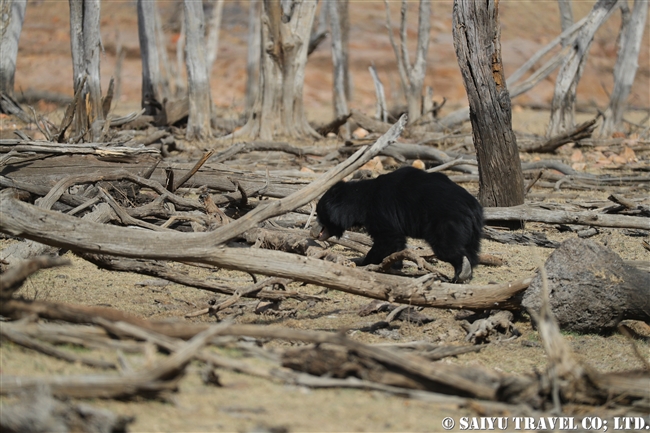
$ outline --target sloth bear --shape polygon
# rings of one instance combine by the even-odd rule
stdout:
[[[341,237],[346,229],[353,227],[365,227],[373,240],[373,245],[361,265],[380,264],[385,257],[406,248],[406,236],[426,240],[432,248],[437,258],[453,265],[455,271],[454,282],[461,282],[471,279],[473,267],[477,265],[483,225],[483,210],[478,201],[464,189],[440,173],[428,173],[412,167],[405,167],[370,180],[338,182],[323,195],[316,207],[319,225],[311,233],[322,241],[332,236]]]

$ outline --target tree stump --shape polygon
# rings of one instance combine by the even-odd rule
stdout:
[[[549,258],[544,265],[548,277],[550,305],[561,329],[585,333],[592,332],[604,332],[614,330],[619,322],[628,319],[649,321],[650,317],[650,274],[625,264],[619,256],[609,249],[593,241],[576,238],[564,242]],[[537,274],[524,294],[522,305],[528,309],[539,310],[541,303],[540,295],[542,282],[541,275]]]

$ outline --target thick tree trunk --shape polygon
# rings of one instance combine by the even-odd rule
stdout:
[[[590,13],[573,46],[573,51],[566,58],[557,76],[554,95],[551,106],[551,116],[547,131],[548,138],[565,132],[575,126],[575,121],[574,117],[577,86],[583,71],[589,49],[596,31],[607,20],[618,0],[599,0]]]
[[[628,97],[633,84],[638,65],[638,59],[648,13],[648,0],[635,0],[631,17],[626,3],[621,9],[623,14],[619,42],[619,48],[617,61],[614,70],[614,86],[609,104],[604,114],[604,121],[600,132],[601,136],[609,136],[614,132],[621,129],[623,117]]]
[[[0,41],[0,63],[0,93],[13,97],[16,61],[18,49],[18,44],[23,24],[27,0],[0,0]]]
[[[510,100],[503,71],[500,49],[500,34],[497,4],[494,0],[483,2],[477,0],[467,1],[456,0],[454,4],[453,19],[453,39],[470,106],[470,116],[479,169],[479,191],[478,198],[483,206],[501,207],[518,205],[524,203],[524,193],[523,178],[515,134],[512,129]]]
[[[191,0],[184,0],[185,26],[186,44],[185,42],[186,63],[188,78],[189,110],[188,123],[186,133],[186,140],[204,140],[212,137],[210,121],[211,115],[211,107],[210,88],[206,62],[204,18],[202,2],[198,2]]]
[[[100,52],[101,48],[100,29],[100,0],[69,0],[70,8],[71,48],[73,68],[73,82],[75,90],[79,87],[84,76],[88,77],[75,111],[75,129],[77,134],[85,131],[89,140],[96,141],[100,138],[104,117],[100,77]]]
[[[345,85],[345,70],[346,66],[343,54],[343,41],[341,23],[339,13],[339,7],[337,2],[329,2],[324,5],[330,7],[330,12],[329,10],[332,47],[333,75],[333,94],[334,116],[336,118],[349,114]],[[344,139],[348,139],[350,134],[349,126],[346,124],[339,128],[339,133]]]
[[[145,109],[145,114],[150,115],[155,115],[157,111],[156,106],[162,102],[160,87],[161,80],[160,65],[156,40],[156,4],[155,0],[137,0],[138,30],[140,47],[142,62],[142,80],[141,107]]]
[[[317,4],[314,0],[296,1],[264,0],[263,5],[262,28],[262,47],[260,73],[260,89],[247,123],[242,129],[234,133],[234,137],[242,139],[251,139],[272,140],[279,137],[304,138],[317,138],[321,136],[308,124],[304,111],[303,92],[305,70],[309,40]]]

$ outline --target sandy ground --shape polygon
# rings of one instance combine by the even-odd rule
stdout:
[[[250,431],[256,427],[285,427],[290,431],[440,431],[441,418],[476,415],[466,409],[402,398],[378,392],[338,389],[306,389],[226,371],[218,371],[221,387],[205,385],[200,378],[201,366],[192,364],[179,392],[164,402],[139,400],[128,402],[95,400],[88,403],[110,409],[119,414],[136,417],[131,431],[139,432],[160,431]],[[68,253],[74,265],[68,267],[42,271],[30,278],[18,294],[27,298],[86,305],[109,306],[144,318],[181,320],[185,314],[204,308],[215,295],[172,283],[160,285],[148,277],[135,274],[104,271]],[[324,293],[320,287],[295,285],[291,287],[305,293],[322,295],[327,300],[316,304],[291,300],[283,302],[282,309],[296,309],[296,316],[282,319],[253,314],[256,301],[245,301],[220,315],[221,319],[232,317],[238,323],[251,323],[302,329],[333,331],[343,330],[352,338],[368,343],[423,341],[447,345],[464,345],[465,333],[451,310],[427,309],[421,312],[435,320],[423,326],[398,322],[390,332],[365,333],[359,329],[384,318],[387,312],[360,318],[358,312],[369,300],[333,291]],[[522,335],[518,339],[487,345],[480,352],[449,358],[442,362],[486,366],[507,373],[523,374],[545,369],[547,360],[535,330],[525,316],[515,324]],[[580,359],[601,372],[639,369],[643,366],[631,349],[630,342],[620,335],[600,336],[565,333],[565,338]],[[537,265],[551,254],[552,249],[508,245],[484,240],[483,251],[503,258],[508,264],[500,267],[479,266],[475,271],[474,283],[513,281],[532,274]],[[1,374],[39,376],[101,373],[91,368],[69,364],[3,341],[0,352]],[[638,238],[631,238],[616,230],[603,229],[594,239],[607,245],[627,260],[647,260],[647,254]],[[232,271],[195,269],[190,274],[238,286],[250,283],[250,276]],[[526,230],[545,232],[551,240],[560,241],[574,236],[540,224],[529,224]],[[218,349],[222,355],[241,359],[246,362],[263,362],[244,349]],[[101,359],[116,360],[116,354],[108,351],[69,348],[73,351]],[[126,358],[134,369],[144,368],[152,362],[143,355],[126,354]],[[650,335],[635,342],[644,356],[650,356]],[[270,346],[277,351],[289,347],[288,343],[275,343]],[[439,265],[444,273],[452,270],[445,265]],[[205,318],[187,320],[215,320]]]
[[[204,385],[200,378],[201,365],[192,364],[179,392],[166,401],[88,401],[92,405],[108,408],[119,414],[135,416],[132,432],[165,432],[252,431],[256,428],[285,428],[291,431],[441,431],[441,418],[477,415],[468,409],[407,399],[378,392],[340,389],[306,389],[225,371],[218,371],[222,387]],[[18,294],[30,299],[108,306],[149,319],[182,319],[185,314],[207,306],[213,294],[171,283],[161,285],[142,275],[107,272],[69,254],[73,266],[43,271],[30,278]],[[252,323],[295,328],[345,332],[353,338],[369,343],[423,341],[463,346],[465,333],[451,311],[428,309],[422,313],[436,319],[423,327],[399,322],[390,333],[367,334],[358,329],[384,318],[386,313],[362,318],[357,313],[369,300],[317,287],[294,285],[295,289],[327,298],[321,303],[286,301],[282,307],[296,309],[295,317],[275,318],[253,314],[255,302],[247,301],[223,313],[222,318],[230,317],[238,323]],[[67,3],[59,1],[29,2],[18,58],[16,90],[36,89],[72,95]],[[395,95],[399,81],[385,29],[383,2],[351,2],[352,31],[351,42],[354,94],[350,106],[373,112],[374,92],[366,67],[375,61],[393,104],[401,102]],[[135,2],[102,2],[102,32],[105,51],[101,57],[104,90],[115,69],[115,50],[119,43],[127,53],[121,76],[122,87],[117,111],[137,107],[140,93],[140,73]],[[503,56],[507,75],[557,34],[558,18],[556,2],[501,1]],[[247,2],[226,2],[219,55],[212,79],[212,99],[223,108],[242,109],[243,101]],[[537,334],[525,316],[515,325],[523,335],[515,340],[487,345],[478,353],[460,355],[443,361],[467,365],[480,365],[510,373],[528,373],[546,368],[546,358]],[[463,104],[465,96],[454,54],[451,36],[451,2],[434,2],[431,53],[427,83],[435,88],[436,98],[447,97],[449,110]],[[611,82],[619,23],[616,15],[598,32],[578,91],[581,107],[604,107]],[[625,337],[564,334],[577,355],[599,371],[617,371],[642,368]],[[504,258],[506,266],[476,268],[474,283],[505,282],[529,276],[553,250],[544,248],[506,245],[485,240],[482,251]],[[98,373],[89,367],[69,364],[3,341],[0,350],[1,374],[39,376]],[[306,78],[305,101],[311,119],[331,117],[331,62],[327,42],[311,56]],[[593,239],[608,246],[627,260],[649,260],[639,238],[628,236],[624,230],[602,229]],[[637,107],[650,107],[650,64],[647,30],[630,103]],[[533,188],[534,199],[552,202],[605,200],[612,190],[554,192]],[[515,130],[543,134],[549,112],[517,107],[513,110]],[[556,157],[567,163],[585,161],[587,170],[600,172],[610,166],[598,159],[609,154],[607,150],[587,149],[581,161],[571,147],[564,147]],[[250,276],[232,271],[194,269],[192,275],[238,286],[251,283]],[[549,105],[554,79],[549,79],[514,102],[519,105]],[[167,27],[169,55],[174,59],[174,2],[158,2]],[[576,236],[542,224],[528,224],[525,231],[542,231],[552,240],[560,241]],[[249,362],[264,362],[242,348],[220,349],[219,353]],[[153,361],[142,355],[125,354],[134,369],[144,367]],[[116,353],[68,347],[95,357],[116,360]],[[644,357],[650,356],[650,334],[635,341]],[[582,16],[591,8],[591,2],[574,2],[576,19]],[[52,104],[39,103],[38,110],[47,113],[56,109]],[[399,3],[392,1],[393,23],[397,23]],[[289,345],[276,343],[273,347],[278,351]],[[629,115],[640,122],[643,112]],[[647,165],[648,154],[637,154]],[[579,122],[593,115],[579,114]],[[16,240],[2,240],[3,247]],[[452,269],[441,263],[443,273]],[[475,193],[476,185],[464,185]],[[9,401],[0,398],[0,408]],[[189,320],[215,320],[203,317]]]

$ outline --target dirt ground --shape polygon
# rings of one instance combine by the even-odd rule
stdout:
[[[379,392],[344,389],[314,389],[292,386],[227,371],[218,371],[221,386],[206,385],[200,380],[202,366],[192,364],[177,393],[166,401],[137,400],[130,402],[95,400],[86,402],[136,419],[129,429],[135,432],[281,431],[440,431],[443,417],[476,416],[469,409],[408,399]],[[18,293],[26,298],[114,308],[148,319],[215,321],[206,317],[183,319],[186,314],[206,307],[209,301],[226,297],[136,274],[107,272],[67,252],[73,264],[69,267],[44,270],[31,277]],[[235,322],[327,331],[344,331],[350,337],[368,343],[424,341],[446,345],[467,345],[464,331],[452,310],[425,309],[422,313],[435,320],[422,326],[397,321],[393,328],[370,334],[360,329],[385,317],[387,312],[360,318],[358,312],[370,300],[314,286],[291,285],[295,290],[324,297],[324,302],[283,301],[282,308],[296,310],[293,317],[278,318],[254,314],[255,300],[243,301],[219,315],[221,319],[232,318]],[[18,56],[16,90],[40,90],[72,95],[67,8],[55,1],[29,2]],[[351,2],[352,31],[351,42],[354,95],[350,106],[373,113],[374,90],[366,68],[374,60],[386,87],[389,100],[399,102],[395,94],[399,81],[384,25],[383,2]],[[501,1],[503,55],[507,75],[557,34],[559,24],[556,2]],[[135,3],[104,1],[102,8],[102,32],[105,51],[102,58],[104,90],[115,67],[115,48],[120,42],[127,53],[121,76],[122,88],[116,111],[127,111],[139,105],[140,75]],[[243,105],[247,2],[226,2],[219,54],[213,77],[212,94],[215,104],[238,111]],[[486,345],[481,351],[447,358],[442,362],[484,366],[508,373],[529,373],[546,368],[546,355],[526,314],[515,324],[521,335],[518,339]],[[427,83],[434,86],[437,98],[448,98],[448,111],[463,104],[465,96],[451,41],[451,2],[434,2],[431,54]],[[616,15],[598,32],[579,90],[580,105],[592,110],[578,115],[578,122],[592,118],[595,105],[603,109],[611,83],[619,23]],[[626,338],[617,334],[607,336],[563,334],[583,362],[602,372],[643,368]],[[472,283],[508,282],[529,276],[552,253],[551,249],[483,241],[482,251],[503,258],[506,264],[499,267],[478,266]],[[0,347],[0,370],[3,375],[43,377],[53,375],[99,373],[94,369],[61,361],[4,341]],[[632,157],[621,150],[563,148],[553,158],[594,173],[629,173],[627,164],[648,166],[649,152],[631,144]],[[331,64],[327,42],[311,56],[306,78],[305,101],[310,119],[331,118]],[[554,82],[551,78],[514,102],[513,123],[516,131],[542,134],[550,113],[525,107],[549,104]],[[603,228],[591,239],[608,246],[625,260],[648,261],[650,256],[641,244],[643,238],[630,236],[627,230]],[[534,188],[528,201],[553,203],[603,201],[618,188],[581,191]],[[630,102],[634,107],[650,108],[650,81],[649,34],[647,30]],[[251,283],[251,276],[239,272],[193,268],[192,275],[238,287]],[[174,2],[158,2],[166,26],[170,56],[174,57]],[[529,223],[524,230],[542,232],[550,239],[559,242],[577,236],[552,225]],[[239,346],[218,351],[224,355],[262,364],[253,351]],[[650,335],[634,323],[629,324],[643,334],[634,341],[643,356],[650,359]],[[124,354],[134,370],[151,364],[152,358],[142,354]],[[67,347],[94,357],[115,361],[118,355],[114,352]],[[591,9],[591,2],[574,2],[576,19]],[[42,101],[37,108],[46,115],[58,107]],[[628,118],[636,123],[644,120],[644,112],[632,111]],[[391,2],[394,23],[398,22],[398,2]],[[279,352],[291,343],[274,343],[272,347]],[[450,275],[451,266],[439,264],[441,270]],[[1,240],[0,249],[17,241]],[[476,184],[465,184],[466,188],[476,194]],[[535,160],[540,155],[522,155],[522,159]],[[2,398],[0,408],[12,400]]]
[[[114,413],[136,417],[130,429],[135,432],[216,431],[251,431],[260,427],[283,427],[291,431],[440,431],[442,417],[476,416],[466,409],[408,399],[373,391],[338,389],[311,389],[293,386],[226,371],[218,371],[221,387],[206,385],[200,379],[201,368],[197,364],[190,367],[188,375],[182,380],[179,392],[165,402],[138,400],[131,402],[95,400],[88,402],[94,406],[111,409]],[[18,293],[26,298],[78,304],[111,307],[150,319],[202,320],[215,321],[207,318],[183,319],[185,314],[207,307],[214,294],[136,274],[104,271],[68,253],[73,266],[42,271],[30,278]],[[424,341],[446,345],[466,345],[465,333],[452,310],[426,309],[421,312],[435,320],[422,326],[398,322],[389,330],[369,333],[359,330],[383,318],[387,313],[361,317],[357,314],[370,300],[335,291],[323,291],[321,287],[292,285],[295,290],[325,297],[325,302],[312,303],[290,300],[282,303],[282,309],[295,309],[295,317],[277,318],[253,314],[256,300],[244,301],[220,314],[220,319],[233,318],[234,322],[328,331],[345,331],[350,337],[366,343],[386,343]],[[525,316],[515,324],[522,335],[514,340],[486,345],[480,352],[448,358],[443,362],[484,366],[508,373],[528,373],[545,369],[546,357],[537,333]],[[639,369],[643,367],[626,338],[618,334],[607,336],[564,333],[566,339],[579,358],[601,372]],[[537,264],[543,262],[553,250],[545,248],[502,244],[484,240],[483,251],[503,258],[507,264],[500,267],[478,266],[473,283],[513,281],[533,274]],[[3,341],[0,352],[1,374],[35,376],[100,373],[92,368],[67,363]],[[608,246],[627,260],[649,260],[639,239],[625,235],[619,230],[602,229],[593,239]],[[196,269],[191,274],[237,286],[250,284],[251,276],[233,271]],[[542,231],[553,241],[561,241],[575,236],[541,224],[529,224],[525,231]],[[242,348],[220,350],[223,355],[255,362],[264,362]],[[96,358],[116,361],[116,352],[67,348]],[[147,367],[152,361],[143,355],[125,354],[134,369]],[[643,356],[650,357],[650,334],[635,341]],[[290,343],[274,343],[275,350],[287,348]],[[449,273],[452,269],[441,263],[440,270]],[[590,197],[605,196],[605,192]]]

